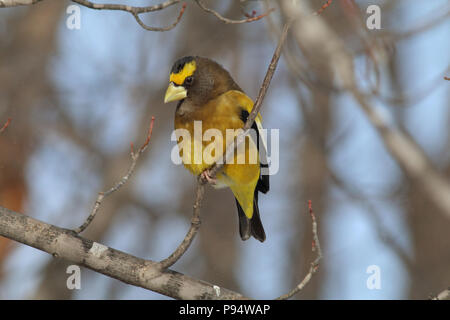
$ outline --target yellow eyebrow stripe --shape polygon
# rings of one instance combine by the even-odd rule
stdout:
[[[173,82],[178,85],[182,85],[183,84],[185,79],[193,74],[196,69],[196,63],[193,59],[193,61],[186,63],[183,68],[180,72],[175,74],[171,73],[170,77],[170,81]]]

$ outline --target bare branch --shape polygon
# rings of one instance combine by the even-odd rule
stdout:
[[[128,12],[132,14],[138,14],[152,12],[162,10],[168,7],[177,4],[182,0],[169,0],[159,4],[155,5],[139,7],[119,4],[100,4],[85,0],[70,0],[88,8],[98,10],[111,10],[124,11]]]
[[[152,27],[148,26],[143,22],[139,16],[139,14],[147,13],[162,10],[168,7],[177,4],[182,0],[169,0],[159,4],[155,5],[138,7],[139,6],[134,6],[118,4],[100,4],[96,3],[86,0],[71,0],[71,1],[88,8],[96,10],[107,10],[122,11],[130,13],[135,19],[142,28],[149,31],[168,31],[174,28],[180,21],[183,15],[187,5],[184,2],[178,16],[174,23],[166,27]],[[0,0],[0,7],[10,7],[22,5],[32,5],[43,0]]]
[[[8,127],[10,124],[12,119],[10,118],[8,118],[8,119],[4,125],[0,128],[0,134],[4,132]]]
[[[164,31],[168,31],[172,29],[180,22],[186,8],[187,4],[185,3],[183,3],[182,8],[180,11],[179,15],[173,24],[169,26],[165,27],[150,27],[145,24],[140,18],[138,14],[139,13],[132,13],[134,17],[138,23],[141,27],[148,31],[160,31],[160,32]]]
[[[333,0],[329,0],[319,8],[314,14],[315,15],[319,15],[326,9],[330,6]]]
[[[160,262],[162,268],[167,268],[171,266],[176,263],[187,250],[190,246],[197,233],[201,223],[200,216],[200,209],[204,195],[205,187],[205,182],[201,181],[201,179],[199,176],[196,191],[196,197],[195,202],[193,208],[193,215],[191,219],[191,226],[181,244],[177,248],[169,257],[165,259]]]
[[[43,0],[0,0],[0,8],[5,7],[12,7],[19,6],[32,5],[41,1]]]
[[[129,168],[124,176],[108,190],[104,192],[100,192],[96,200],[93,208],[90,214],[83,224],[74,230],[77,234],[82,232],[88,227],[95,217],[101,205],[104,198],[110,195],[125,185],[130,178],[134,171],[138,160],[140,156],[147,148],[151,138],[152,134],[155,117],[152,117],[148,131],[146,140],[136,154],[133,150],[133,144],[131,144],[131,163]]]
[[[268,10],[268,11],[263,14],[257,16],[251,17],[246,18],[248,19],[238,20],[234,20],[226,18],[221,15],[216,11],[207,7],[203,4],[201,0],[195,0],[199,7],[203,9],[205,11],[216,16],[219,20],[227,24],[239,24],[251,22],[259,20],[263,18],[268,15],[276,9],[272,8]]]
[[[282,32],[276,49],[270,63],[261,87],[252,109],[243,128],[243,133],[235,138],[233,142],[227,147],[225,155],[225,160],[230,158],[234,153],[234,151],[238,144],[236,141],[243,141],[242,137],[246,135],[253,124],[260,110],[272,78],[276,69],[288,31],[291,25],[291,21],[285,24]],[[212,166],[210,172],[210,176],[213,177],[222,169],[226,161],[221,161],[220,165],[216,163],[216,164]]]
[[[180,21],[186,8],[186,3],[183,3],[182,7],[178,16],[174,23],[169,26],[165,27],[152,27],[148,26],[143,22],[139,16],[139,14],[145,13],[152,12],[164,9],[178,3],[182,0],[171,0],[152,6],[138,7],[126,5],[116,4],[100,4],[94,3],[90,1],[84,0],[71,0],[74,2],[89,8],[99,10],[115,10],[128,12],[133,15],[133,16],[140,26],[146,30],[151,31],[168,31],[174,28]]]
[[[408,177],[421,185],[424,191],[431,200],[450,218],[450,184],[437,171],[433,166],[423,150],[417,144],[412,138],[396,128],[388,124],[385,118],[375,109],[369,103],[366,99],[356,88],[352,88],[351,91],[354,97],[365,112],[372,125],[376,128],[390,154],[391,154]]]
[[[303,289],[309,282],[313,276],[317,272],[319,265],[319,263],[323,256],[318,235],[317,228],[316,218],[314,212],[312,208],[312,203],[310,199],[308,202],[308,210],[311,218],[312,224],[313,239],[312,244],[312,252],[317,252],[316,259],[312,262],[308,273],[298,285],[292,290],[288,293],[276,298],[276,300],[285,300],[290,298]]]
[[[159,263],[139,258],[82,237],[70,230],[60,228],[37,220],[22,214],[0,207],[0,235],[48,253],[58,258],[63,258],[90,269],[129,284],[141,287],[177,299],[247,299],[242,295],[224,288],[217,289],[214,285],[171,270],[161,268]]]

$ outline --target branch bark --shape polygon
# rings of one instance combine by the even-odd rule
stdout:
[[[5,7],[11,7],[28,5],[32,5],[38,2],[43,1],[41,0],[0,0],[0,8]]]
[[[145,288],[176,299],[247,299],[243,295],[224,288],[217,289],[218,287],[211,284],[162,267],[158,262],[142,259],[79,236],[75,232],[42,222],[25,215],[14,212],[0,206],[0,235],[22,243],[48,253],[57,258],[63,258],[90,269],[129,284]]]

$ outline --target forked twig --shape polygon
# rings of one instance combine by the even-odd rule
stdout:
[[[215,16],[221,21],[227,24],[238,24],[247,23],[259,20],[263,18],[268,15],[276,9],[272,8],[268,10],[268,11],[263,14],[256,16],[252,16],[242,20],[235,20],[224,17],[216,11],[212,9],[207,7],[203,4],[201,0],[195,0],[199,7],[205,11]]]
[[[129,180],[135,169],[138,160],[141,154],[145,151],[149,144],[152,134],[155,117],[152,117],[148,131],[146,140],[136,153],[134,150],[133,143],[131,143],[131,163],[128,170],[126,174],[108,190],[104,192],[99,192],[98,196],[96,200],[93,208],[90,214],[81,226],[80,226],[74,230],[77,234],[82,232],[88,227],[95,217],[105,197],[106,197],[115,192],[123,186]]]
[[[140,18],[138,13],[133,12],[132,14],[138,23],[141,27],[148,31],[168,31],[174,28],[180,22],[183,15],[188,4],[184,3],[183,3],[182,7],[178,16],[174,23],[166,27],[151,27],[146,25]]]
[[[165,27],[152,27],[148,26],[143,22],[139,16],[139,14],[147,13],[162,10],[168,7],[177,4],[182,0],[169,0],[159,4],[155,5],[140,7],[133,6],[120,4],[100,4],[96,3],[86,0],[71,0],[74,2],[91,9],[100,10],[109,10],[122,11],[130,13],[136,20],[140,26],[146,30],[151,31],[167,31],[173,29],[180,21],[186,8],[186,3],[183,3],[180,13],[175,22],[169,26]]]
[[[276,300],[285,300],[290,298],[303,289],[309,282],[313,276],[317,272],[319,265],[319,263],[323,256],[318,235],[316,218],[314,212],[312,208],[312,203],[310,199],[308,202],[308,211],[309,211],[312,223],[313,240],[312,243],[312,252],[317,252],[316,258],[311,264],[309,271],[300,283],[292,290],[288,293],[276,298]]]

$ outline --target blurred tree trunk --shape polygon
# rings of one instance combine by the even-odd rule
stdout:
[[[291,196],[296,200],[300,191],[302,201],[296,201],[296,209],[293,225],[297,227],[294,239],[302,240],[300,247],[296,241],[292,242],[291,253],[292,263],[289,264],[290,268],[292,285],[298,284],[308,272],[311,263],[315,258],[315,253],[312,253],[312,233],[307,201],[312,200],[313,209],[316,214],[321,243],[326,245],[326,228],[328,192],[327,170],[328,154],[326,145],[333,127],[333,121],[330,106],[330,92],[317,85],[312,90],[311,102],[303,110],[305,130],[297,133],[296,137],[303,137],[298,158],[298,185]],[[319,268],[319,272],[315,275],[314,280],[307,285],[297,297],[304,299],[320,299],[320,290],[324,282],[324,276],[326,272],[326,263],[322,263]],[[319,79],[332,79],[331,72],[323,65],[315,65],[313,69]],[[309,63],[314,63],[312,59]]]
[[[403,176],[401,183],[405,192],[404,207],[406,214],[406,224],[410,233],[412,250],[411,262],[405,265],[409,273],[409,291],[406,298],[411,299],[425,299],[432,294],[437,294],[449,286],[450,282],[450,221],[447,216],[436,207],[424,193],[421,185]],[[393,111],[394,115],[399,123],[406,127],[407,115],[410,108],[402,93],[411,91],[404,85],[403,77],[409,66],[407,60],[402,54],[410,54],[404,47],[402,51],[397,51],[394,57],[390,60],[389,71],[391,91],[391,95],[400,99]],[[442,173],[450,178],[450,166]],[[444,149],[440,153],[445,157],[448,152],[444,143]],[[394,15],[391,19],[395,19]]]
[[[407,215],[407,221],[411,234],[413,250],[413,256],[412,261],[414,266],[414,270],[410,270],[410,289],[408,298],[413,299],[425,299],[430,295],[434,295],[449,287],[450,281],[450,222],[446,215],[434,206],[432,202],[424,196],[420,185],[414,184],[410,184],[408,192],[406,205]],[[446,171],[446,176],[450,178],[450,166]]]
[[[12,12],[6,18],[4,34],[8,36],[0,38],[0,97],[0,114],[2,118],[13,118],[10,127],[0,138],[0,204],[15,211],[23,212],[27,198],[27,185],[25,176],[27,161],[33,150],[33,126],[38,125],[32,120],[33,109],[43,102],[51,99],[52,91],[48,78],[48,64],[55,50],[56,37],[63,6],[63,2],[48,2],[39,6],[27,7],[20,11]],[[7,239],[0,237],[0,280],[1,278],[1,266],[12,249],[13,244]]]

